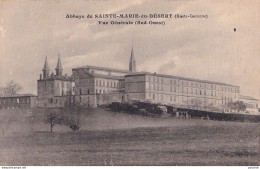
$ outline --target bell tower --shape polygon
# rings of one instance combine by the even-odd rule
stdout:
[[[134,72],[136,72],[136,64],[134,56],[134,50],[132,45],[132,47],[131,54],[129,62],[129,71]]]
[[[62,72],[63,68],[62,67],[60,58],[60,54],[59,53],[57,65],[55,69],[56,71],[56,76],[62,77],[60,76],[62,76]]]
[[[49,72],[50,70],[48,64],[47,55],[46,57],[44,66],[42,70],[43,72],[43,79],[47,79],[49,76]]]

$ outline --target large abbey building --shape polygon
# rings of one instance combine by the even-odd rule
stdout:
[[[132,47],[129,63],[129,70],[122,70],[88,65],[72,69],[72,76],[62,75],[62,68],[60,59],[59,57],[56,69],[56,74],[49,75],[49,69],[47,59],[47,57],[43,69],[43,74],[38,81],[38,96],[41,100],[45,99],[45,102],[41,102],[41,107],[47,101],[48,105],[57,106],[64,106],[68,102],[72,102],[72,100],[82,105],[95,107],[101,105],[113,102],[149,101],[150,102],[162,104],[172,105],[176,107],[192,107],[197,106],[197,108],[206,107],[218,108],[219,110],[223,110],[229,102],[232,102],[243,99],[243,101],[247,103],[250,108],[250,112],[258,112],[258,100],[251,98],[241,96],[239,86],[218,82],[188,78],[176,76],[145,72],[140,72],[136,71],[136,63],[134,55],[134,50]]]

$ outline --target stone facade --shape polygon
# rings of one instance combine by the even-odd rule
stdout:
[[[239,100],[244,102],[246,106],[246,111],[245,109],[244,113],[257,115],[260,114],[259,110],[258,109],[258,101],[260,101],[256,99],[249,96],[247,96],[239,95]]]
[[[124,88],[124,78],[125,77],[121,76],[129,72],[127,71],[118,71],[115,69],[111,69],[98,67],[88,66],[84,66],[86,67],[77,68],[73,69],[73,76],[75,79],[75,99],[77,103],[78,101],[81,105],[92,106],[96,107],[98,105],[106,104],[111,102],[114,101],[122,101],[122,97],[124,94],[123,90]]]
[[[43,75],[44,76],[40,75],[40,79],[37,82],[37,96],[38,94],[37,101],[37,106],[40,107],[64,107],[68,102],[72,102],[74,101],[74,97],[75,83],[73,77],[65,75],[63,77],[62,73],[62,69],[60,57],[59,56],[56,69],[56,75],[53,74],[49,75],[49,69],[48,65],[47,56],[46,58],[43,70]]]
[[[204,80],[192,79],[182,77],[166,75],[159,74],[145,73],[137,73],[131,74],[125,76],[126,93],[127,93],[129,99],[146,101],[147,100],[152,101],[150,102],[169,104],[181,107],[188,105],[192,106],[196,104],[205,105],[209,105],[215,107],[223,107],[230,102],[238,100],[239,86],[235,86],[223,83],[217,82],[213,82]]]

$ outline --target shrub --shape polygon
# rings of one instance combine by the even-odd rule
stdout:
[[[80,118],[79,107],[75,106],[70,106],[72,107],[67,107],[59,109],[57,108],[50,108],[46,110],[46,122],[50,124],[51,132],[53,131],[53,128],[56,124],[68,126],[74,131],[78,131],[80,127]]]

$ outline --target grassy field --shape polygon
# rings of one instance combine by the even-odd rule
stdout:
[[[82,116],[81,127],[80,132],[72,132],[70,129],[63,126],[55,126],[53,134],[49,132],[49,125],[42,123],[36,123],[32,128],[21,125],[23,128],[9,128],[9,134],[1,135],[0,139],[0,165],[84,165],[248,165],[259,165],[259,124],[253,123],[230,122],[188,119],[162,119],[138,116],[119,113],[107,112],[100,109],[96,109]]]

